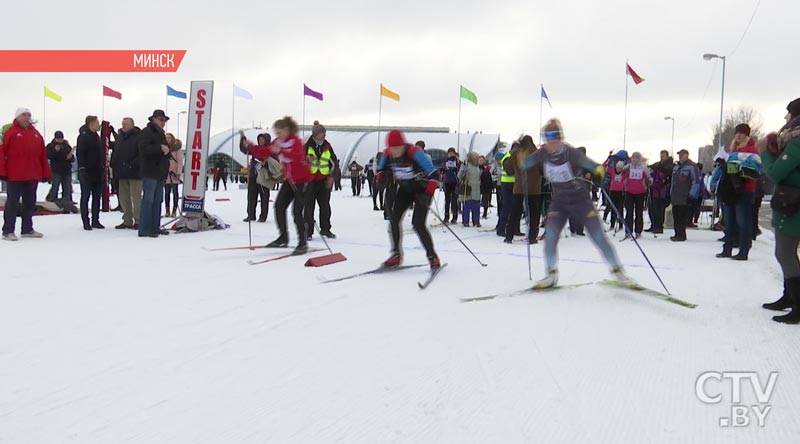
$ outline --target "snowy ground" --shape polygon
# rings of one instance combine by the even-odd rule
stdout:
[[[675,295],[700,305],[693,311],[639,294],[599,286],[465,304],[457,299],[519,289],[529,285],[524,243],[505,245],[494,234],[454,227],[489,266],[482,269],[443,228],[431,229],[441,258],[450,264],[426,292],[417,290],[424,268],[321,286],[317,276],[334,277],[370,269],[388,253],[386,225],[367,198],[351,198],[347,190],[333,195],[335,248],[350,260],[320,269],[303,268],[304,257],[249,267],[247,259],[274,256],[268,251],[210,252],[201,248],[247,245],[247,224],[242,224],[245,191],[210,193],[209,209],[232,225],[231,230],[139,240],[134,232],[113,230],[121,213],[103,214],[106,231],[83,232],[78,216],[37,216],[35,226],[46,238],[0,244],[0,264],[4,281],[0,304],[0,444],[85,443],[554,443],[796,443],[800,386],[800,328],[775,324],[759,305],[779,295],[780,281],[769,232],[757,241],[748,264],[716,259],[718,233],[691,230],[689,243],[672,244],[666,236],[640,242]],[[718,421],[731,413],[730,387],[713,381],[705,385],[710,395],[723,393],[721,404],[705,405],[695,395],[695,380],[705,371],[756,371],[765,382],[768,372],[779,372],[766,427],[722,428]],[[586,238],[561,239],[561,280],[562,284],[606,280],[607,268]],[[615,243],[631,275],[647,287],[658,288],[657,281],[632,243]],[[267,224],[253,224],[255,243],[263,244],[277,236],[272,212]],[[426,260],[414,233],[405,235],[407,264]],[[532,247],[534,279],[542,274],[542,244]],[[743,391],[745,405],[755,404],[752,390]]]

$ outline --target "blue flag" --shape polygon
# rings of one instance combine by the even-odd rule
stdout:
[[[551,104],[548,96],[543,87],[543,85],[541,85],[541,98],[547,100],[549,106],[552,108],[552,104]]]
[[[187,99],[187,94],[184,92],[179,91],[172,88],[168,85],[167,86],[167,96],[173,96],[182,99]]]

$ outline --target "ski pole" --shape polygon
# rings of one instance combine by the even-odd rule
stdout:
[[[530,206],[528,202],[527,172],[528,171],[522,171],[522,180],[524,191],[524,200],[523,205],[526,216],[527,245],[527,260],[528,264],[529,280],[532,280],[531,251],[530,247],[531,241],[530,237],[531,235],[531,231]]]
[[[446,224],[444,222],[441,218],[436,209],[433,210],[434,215],[445,227],[465,248],[480,265],[484,267],[488,266],[488,264],[482,262],[475,254],[451,228]]]
[[[314,224],[317,230],[320,234],[320,238],[322,239],[325,246],[332,256],[334,254],[327,241],[324,235],[321,235],[322,231],[319,226],[315,220]]]
[[[249,246],[251,250],[253,249],[252,242],[252,236],[251,221],[249,217],[248,218],[248,230]]]
[[[667,295],[671,295],[671,294],[664,282],[653,265],[649,258],[644,251],[634,236],[631,236],[635,244],[645,259],[649,266],[656,276],[664,290],[666,291]],[[615,204],[611,201],[610,196],[608,196],[605,190],[601,188],[602,192],[606,195],[607,202],[611,207],[617,216],[621,218],[621,214]],[[629,233],[629,229],[626,223],[623,223],[626,228]]]

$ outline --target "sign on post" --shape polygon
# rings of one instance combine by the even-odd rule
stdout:
[[[211,114],[213,91],[213,81],[191,81],[191,87],[187,131],[186,158],[184,167],[183,204],[182,208],[184,216],[199,218],[203,216],[205,199],[207,163],[209,147]]]

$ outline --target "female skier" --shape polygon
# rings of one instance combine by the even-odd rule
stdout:
[[[539,289],[555,287],[558,281],[557,258],[557,245],[568,218],[582,218],[589,236],[612,268],[611,272],[616,279],[624,285],[631,286],[636,284],[625,273],[614,249],[604,234],[597,212],[585,188],[584,179],[577,174],[583,169],[594,172],[601,177],[605,172],[602,166],[589,159],[578,150],[565,143],[560,122],[556,119],[551,119],[542,130],[546,142],[541,149],[529,156],[525,163],[525,168],[531,168],[538,164],[543,166],[545,175],[552,186],[552,200],[548,210],[545,239],[545,263],[547,276],[538,282],[534,288]]]
[[[391,239],[392,245],[391,256],[383,263],[383,267],[396,267],[402,264],[401,237],[400,224],[404,217],[407,209],[414,204],[412,224],[425,250],[432,271],[441,267],[440,261],[434,249],[432,238],[426,226],[427,216],[431,199],[439,186],[439,172],[424,151],[416,146],[409,145],[406,141],[403,133],[397,130],[392,130],[387,134],[386,141],[387,147],[378,163],[376,180],[379,184],[384,182],[389,172],[394,179],[397,190],[391,202],[386,204],[391,206],[389,213]]]

